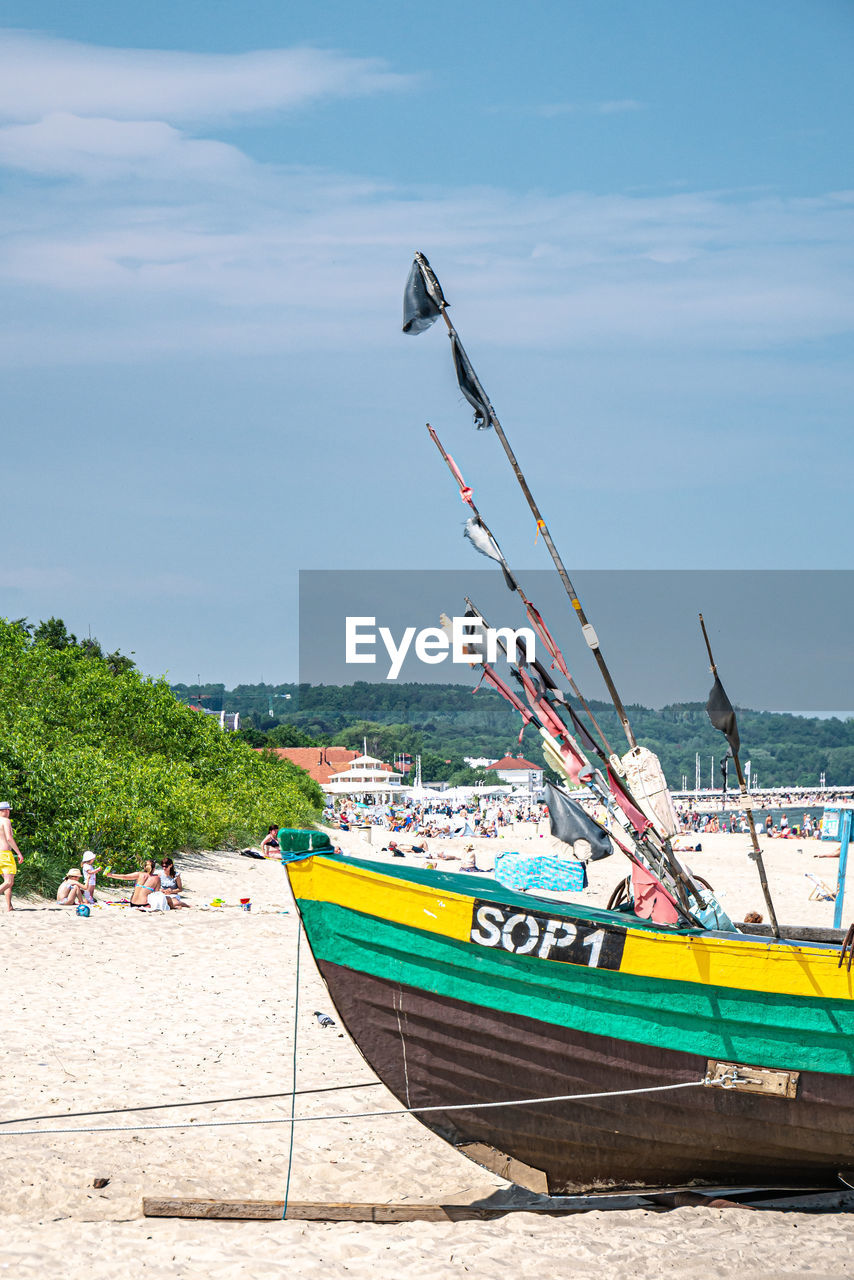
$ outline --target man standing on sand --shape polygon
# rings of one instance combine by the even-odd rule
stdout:
[[[0,891],[6,899],[6,911],[12,911],[12,892],[17,869],[14,858],[17,854],[18,864],[23,863],[23,857],[15,840],[10,819],[10,805],[8,801],[1,801],[0,806],[0,872],[3,876],[3,882]]]

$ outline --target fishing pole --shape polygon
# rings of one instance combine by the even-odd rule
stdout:
[[[597,633],[589,621],[544,519],[496,413],[469,360],[447,311],[448,305],[438,280],[426,257],[417,251],[414,258],[426,281],[428,289],[445,322],[452,343],[457,348],[491,425],[500,441],[536,522],[536,527],[542,535],[580,624],[585,641],[592,652],[601,673],[631,749],[635,749],[637,745],[627,714],[601,650]]]
[[[559,737],[569,732],[563,716],[556,711],[554,704],[557,700],[572,719],[576,728],[588,738],[590,748],[596,752],[617,788],[634,807],[639,807],[630,789],[616,769],[610,773],[616,758],[614,751],[570,673],[561,653],[539,613],[528,599],[508,564],[494,535],[484,520],[474,501],[472,488],[468,486],[457,464],[442,444],[435,429],[428,423],[426,429],[459,487],[461,498],[470,508],[477,523],[477,530],[471,533],[467,522],[467,533],[477,549],[500,564],[509,588],[519,595],[526,607],[529,617],[596,728],[608,753],[607,757],[580,723],[569,705],[558,696],[557,686],[543,666],[535,660],[531,663],[544,684],[543,697],[558,723],[551,722],[549,729]],[[678,860],[673,858],[665,830],[655,833],[662,845],[661,854],[678,883],[677,867],[682,870]],[[551,765],[562,771],[558,745],[550,746],[551,738],[545,738],[543,748]],[[515,677],[521,684],[532,706],[537,706],[522,673],[514,670]],[[466,597],[468,607],[477,612],[470,598]],[[550,758],[550,750],[557,758]]]
[[[525,594],[516,576],[509,567],[494,536],[484,520],[473,499],[473,490],[467,486],[455,461],[446,451],[433,427],[428,422],[427,430],[452,475],[458,484],[462,500],[468,505],[497,553],[508,585],[518,594],[524,605],[530,620],[537,630],[600,737],[609,756],[616,757],[606,735],[570,673],[564,657],[535,607]]]
[[[651,871],[661,880],[666,871],[672,882],[672,891],[676,893],[679,909],[686,918],[699,927],[706,927],[691,908],[689,893],[702,908],[711,906],[719,913],[718,903],[704,903],[699,889],[691,875],[673,854],[667,841],[662,842],[651,822],[641,813],[628,788],[608,770],[609,782],[621,792],[644,824],[640,831],[621,805],[619,796],[607,785],[598,770],[594,771],[567,727],[561,721],[559,728],[551,721],[543,725],[543,713],[538,701],[531,698],[518,664],[511,661],[506,645],[500,636],[496,636],[497,642],[514,675],[525,691],[544,740],[544,749],[551,741],[555,745],[549,762],[567,776],[573,785],[578,785],[580,774],[589,771],[590,776],[583,781],[606,806],[613,800],[621,810],[623,817],[620,825],[639,851],[638,858],[642,866]],[[490,667],[488,680],[518,711],[520,702]],[[571,773],[555,739],[559,735],[564,739],[569,750],[582,767],[574,770],[575,776]],[[485,619],[470,598],[466,596],[466,604],[486,627]],[[551,707],[553,715],[560,721],[558,710]],[[485,674],[488,664],[484,659],[483,663]],[[650,831],[656,840],[655,845],[650,838]],[[530,722],[530,711],[526,723]]]
[[[769,915],[773,933],[778,939],[781,935],[771,896],[755,824],[752,808],[749,801],[746,783],[739,756],[739,751],[733,748],[731,740],[729,744],[734,762],[743,804],[746,812],[753,850],[751,857],[756,863],[762,889]],[[719,680],[718,674],[702,613],[699,613],[699,620],[709,659],[712,674],[717,684]],[[730,705],[734,725],[735,714]]]

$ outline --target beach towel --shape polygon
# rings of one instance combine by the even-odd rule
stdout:
[[[586,887],[587,883],[586,867],[582,863],[549,856],[524,857],[512,852],[498,854],[495,860],[494,879],[505,887],[519,891],[544,890],[555,892],[576,892]]]

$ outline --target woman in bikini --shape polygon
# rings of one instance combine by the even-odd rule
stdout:
[[[130,874],[106,873],[108,878],[116,880],[130,881],[134,882],[130,905],[134,907],[145,907],[159,905],[158,899],[151,903],[151,895],[156,893],[164,897],[162,893],[160,876],[156,873],[154,860],[146,859],[140,872]]]
[[[278,838],[279,827],[276,825],[269,826],[267,835],[262,840],[260,846],[262,854],[266,857],[273,857],[278,858],[280,855],[280,848]]]

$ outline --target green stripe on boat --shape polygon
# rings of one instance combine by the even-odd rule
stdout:
[[[581,965],[544,965],[541,961],[463,942],[373,917],[335,905],[311,900],[298,900],[314,957],[425,991],[584,1032],[700,1055],[790,1070],[818,1071],[854,1075],[854,1006],[851,1002],[749,991],[644,977]]]

